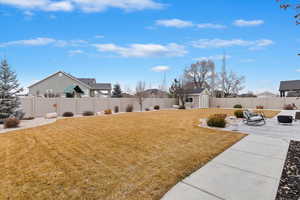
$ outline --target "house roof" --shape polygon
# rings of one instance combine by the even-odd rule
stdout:
[[[78,80],[85,83],[86,84],[91,85],[96,83],[96,79],[92,78],[77,78]]]
[[[69,74],[62,71],[59,71],[55,73],[35,83],[27,87],[30,88],[50,78],[60,73],[61,73],[73,80],[79,82],[79,83],[84,85],[88,88],[91,88],[91,86],[79,80],[75,77]]]
[[[271,92],[266,91],[258,94],[255,95],[258,96],[275,96],[277,95]]]
[[[109,83],[93,83],[95,84],[91,84],[92,89],[103,90],[111,90],[112,89],[112,85]]]
[[[101,89],[106,90],[111,90],[112,87],[110,83],[96,83],[96,79],[92,78],[77,78],[73,76],[70,74],[66,73],[62,71],[59,71],[55,73],[33,84],[27,87],[29,88],[34,86],[54,76],[59,73],[61,73],[75,81],[85,86],[90,89],[94,89],[101,90]]]
[[[185,93],[188,94],[200,94],[206,89],[204,88],[196,88],[192,89],[189,89],[185,90]]]
[[[300,80],[293,80],[289,81],[282,81],[280,82],[280,86],[279,91],[287,91],[300,90]]]

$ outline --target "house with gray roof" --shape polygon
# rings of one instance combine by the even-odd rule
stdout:
[[[281,81],[280,84],[280,89],[279,87],[280,95],[281,97],[285,97],[287,96],[286,93],[291,94],[300,94],[300,80],[291,80],[289,81]]]
[[[110,97],[111,95],[112,87],[110,83],[97,83],[95,78],[78,78],[71,75],[62,71],[59,71],[33,84],[28,87],[30,96],[56,97]]]

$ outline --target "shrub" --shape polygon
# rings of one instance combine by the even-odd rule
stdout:
[[[104,111],[104,114],[108,115],[112,114],[112,110],[110,109],[108,109]]]
[[[117,113],[119,112],[119,106],[115,106],[114,108],[114,112]]]
[[[234,113],[234,115],[238,118],[244,118],[243,111],[244,110],[236,110]]]
[[[150,109],[148,108],[146,108],[145,111],[150,111]]]
[[[32,120],[36,118],[33,117],[26,117],[21,120]]]
[[[207,121],[207,125],[211,127],[225,128],[226,124],[226,121],[223,115],[222,116],[222,117],[215,115],[213,115],[209,117]]]
[[[134,109],[133,105],[129,104],[128,106],[127,104],[126,111],[127,112],[133,112],[133,108]]]
[[[284,110],[294,110],[294,106],[291,104],[288,104],[284,105]]]
[[[181,105],[177,108],[180,109],[185,109],[187,108],[183,105]]]
[[[17,128],[19,126],[20,122],[18,119],[14,118],[9,118],[5,120],[4,123],[4,128]]]
[[[64,112],[63,115],[63,117],[73,117],[75,115],[71,112]]]
[[[160,106],[159,105],[155,105],[154,108],[154,110],[160,110]]]
[[[236,106],[235,104],[233,108],[238,108],[238,109],[242,108],[242,105],[240,104],[236,104]]]
[[[85,116],[93,116],[94,114],[94,112],[92,111],[84,111],[82,115]]]
[[[257,107],[256,105],[256,109],[264,109],[264,106],[258,105]]]

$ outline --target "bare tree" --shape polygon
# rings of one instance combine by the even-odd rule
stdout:
[[[296,21],[296,24],[299,25],[300,25],[300,4],[299,0],[275,0],[280,3],[280,8],[281,8],[285,10],[290,9],[295,9],[296,11],[296,15],[294,17]],[[300,56],[300,53],[298,53],[298,56]]]
[[[175,98],[177,99],[177,103],[180,105],[185,106],[185,94],[184,81],[180,79],[174,79],[174,80],[169,90],[170,94]]]
[[[140,106],[140,111],[144,110],[143,109],[143,104],[145,97],[146,83],[143,81],[139,81],[136,86],[136,97]]]
[[[223,97],[227,97],[231,95],[236,95],[241,91],[244,89],[244,85],[245,77],[243,76],[239,76],[235,73],[232,70],[229,74],[225,71],[221,74],[220,78],[219,82],[220,82],[221,89],[224,95],[223,96]]]
[[[296,24],[299,25],[300,23],[300,4],[299,0],[275,0],[280,3],[280,8],[284,9],[286,10],[291,8],[296,10],[297,13],[296,14],[294,17],[296,20]]]
[[[215,71],[215,65],[213,61],[209,60],[203,60],[201,61],[196,63],[191,65],[191,66],[186,68],[184,72],[184,77],[187,82],[190,82],[194,84],[194,87],[199,88],[206,88],[210,89],[209,87],[212,82],[214,85]]]

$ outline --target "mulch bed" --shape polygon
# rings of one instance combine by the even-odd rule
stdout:
[[[276,198],[276,200],[299,200],[300,198],[300,142],[296,141],[291,141],[289,148],[289,149],[285,163],[278,190]]]

